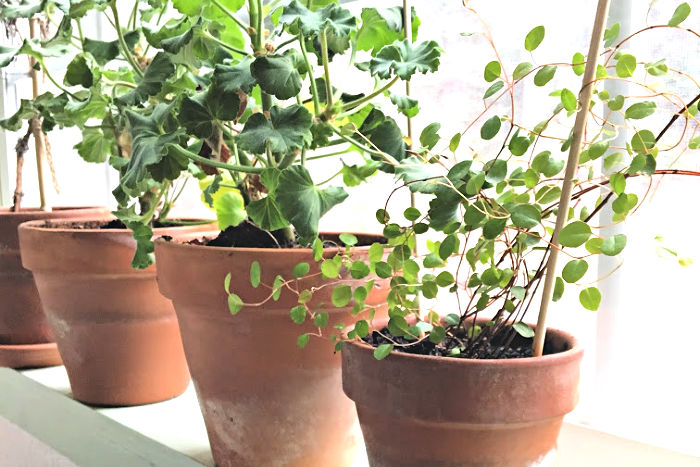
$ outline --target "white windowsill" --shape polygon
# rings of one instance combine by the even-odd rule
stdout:
[[[96,411],[141,434],[186,455],[205,466],[214,466],[204,425],[200,412],[193,386],[191,385],[184,394],[172,400],[143,406],[122,408],[97,408]],[[559,439],[559,449],[554,466],[559,467],[588,467],[594,465],[598,467],[616,466],[655,467],[661,465],[680,467],[700,467],[700,458],[685,455],[593,430],[583,426],[565,423]],[[23,375],[66,396],[70,396],[70,388],[67,376],[63,367],[47,368],[21,371]],[[365,454],[361,452],[354,465],[358,467],[367,465]],[[11,399],[14,395],[5,392],[2,397]]]

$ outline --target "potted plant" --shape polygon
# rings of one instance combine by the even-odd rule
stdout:
[[[189,377],[176,319],[171,303],[157,292],[151,238],[154,234],[176,236],[189,232],[210,230],[211,226],[201,222],[169,220],[165,217],[181,190],[182,182],[175,180],[182,170],[178,167],[162,167],[173,178],[166,180],[154,172],[140,175],[139,183],[130,190],[116,189],[119,221],[105,215],[88,219],[64,219],[54,222],[30,222],[21,226],[19,233],[23,265],[33,272],[43,304],[69,376],[74,397],[84,402],[101,405],[130,405],[154,402],[174,397],[187,389]],[[141,141],[131,141],[127,113],[133,110],[135,115],[146,101],[159,109],[166,108],[172,99],[172,64],[166,63],[156,54],[148,54],[141,23],[150,19],[156,24],[167,5],[157,5],[157,9],[149,2],[135,2],[128,21],[122,25],[116,1],[67,5],[50,2],[22,2],[3,6],[3,16],[44,16],[54,23],[56,31],[52,38],[44,41],[26,40],[17,48],[4,51],[8,56],[29,54],[58,90],[58,94],[46,93],[31,101],[23,101],[19,111],[9,120],[17,122],[39,114],[47,131],[55,126],[79,128],[83,137],[74,149],[88,162],[109,162],[112,166],[128,173],[130,160],[143,156]],[[91,11],[113,25],[117,39],[110,41],[97,40],[84,34],[81,23]],[[55,57],[65,58],[68,62],[62,82],[53,76],[45,64]]]
[[[480,117],[480,138],[496,142],[487,157],[468,157],[444,168],[447,152],[457,152],[463,135],[458,132],[443,151],[426,144],[418,150],[412,171],[396,170],[405,187],[428,196],[428,208],[407,207],[402,220],[389,219],[386,208],[376,213],[393,248],[388,256],[370,255],[369,270],[392,282],[388,298],[388,320],[359,320],[342,334],[343,389],[355,401],[371,465],[544,465],[552,461],[563,416],[576,406],[582,348],[570,334],[545,327],[546,311],[550,300],[559,300],[569,284],[580,284],[579,301],[584,308],[595,311],[602,300],[599,289],[582,280],[595,255],[617,256],[628,241],[624,234],[598,235],[595,215],[610,202],[617,223],[634,211],[641,200],[626,182],[636,177],[672,174],[699,176],[699,172],[657,167],[657,157],[699,147],[700,141],[691,131],[684,131],[679,139],[669,140],[667,130],[680,118],[697,129],[697,97],[658,91],[667,73],[695,82],[684,70],[670,70],[663,60],[640,63],[624,46],[634,34],[619,39],[620,24],[605,29],[608,2],[600,0],[588,55],[575,55],[571,63],[535,66],[528,62],[519,64],[511,76],[500,59],[486,64],[484,78],[492,83],[485,93],[486,109]],[[556,108],[532,130],[515,119],[515,115],[492,115],[492,103],[533,79],[536,86],[544,86],[565,68],[583,78],[579,97],[566,87],[552,90]],[[644,120],[656,112],[658,97],[672,96],[672,117],[653,132]],[[681,25],[691,11],[685,2],[669,15],[669,23],[643,29],[680,28],[697,37],[695,32]],[[612,95],[600,85],[606,80],[626,80],[638,87],[628,95]],[[537,26],[525,36],[525,50],[533,52],[545,37],[545,27]],[[542,303],[536,328],[525,322],[525,313],[534,306],[542,285]],[[559,137],[550,122],[576,116],[572,132]],[[414,255],[409,245],[429,232],[424,255]],[[622,128],[632,129],[622,145],[611,142]],[[567,165],[546,147],[569,151]],[[563,268],[557,268],[556,254],[569,256]],[[651,76],[658,85],[652,90],[644,80]],[[444,307],[451,295],[456,309]],[[587,115],[597,119],[586,127]],[[419,158],[436,163],[419,165]],[[602,162],[605,173],[595,167]]]
[[[42,220],[72,217],[86,217],[107,216],[107,208],[91,207],[52,207],[46,199],[44,184],[44,167],[47,161],[52,169],[51,155],[44,128],[45,122],[40,114],[24,108],[24,113],[0,122],[0,126],[11,131],[19,130],[26,119],[27,130],[16,142],[16,184],[12,206],[0,208],[0,293],[4,298],[0,304],[0,365],[14,368],[59,365],[61,361],[59,353],[43,314],[39,295],[30,272],[21,265],[17,228],[21,223],[32,220]],[[34,137],[40,204],[39,208],[23,206],[22,170],[31,137]],[[35,57],[29,56],[29,70],[32,82],[33,98],[38,99],[40,86]],[[30,36],[33,40],[43,29],[40,18],[30,18],[28,22]],[[7,29],[12,29],[19,15],[2,9],[2,17]],[[11,61],[11,57],[5,55],[5,47],[1,47],[0,66],[4,66]]]
[[[310,172],[317,159],[355,154],[360,163],[338,165],[345,184],[352,187],[379,170],[391,172],[407,157],[408,146],[396,121],[380,110],[377,103],[400,80],[407,81],[415,72],[430,73],[438,67],[440,49],[434,41],[419,43],[403,39],[405,27],[401,8],[367,8],[357,17],[336,2],[288,2],[283,6],[249,0],[247,18],[239,13],[245,2],[207,2],[195,5],[175,4],[181,15],[153,34],[153,46],[169,57],[219,57],[222,62],[202,68],[194,80],[199,86],[185,93],[172,110],[186,137],[183,141],[163,141],[159,152],[162,164],[195,163],[212,174],[202,180],[203,196],[216,210],[221,233],[214,237],[193,236],[191,241],[156,240],[159,288],[175,304],[187,357],[217,465],[253,465],[266,464],[343,465],[352,461],[357,444],[353,429],[356,418],[352,404],[340,389],[340,358],[332,352],[335,343],[315,341],[304,351],[295,348],[299,327],[288,320],[290,306],[299,321],[307,308],[315,313],[303,326],[310,333],[319,326],[342,326],[357,319],[362,309],[324,284],[330,281],[345,292],[365,268],[370,245],[381,237],[358,234],[319,234],[319,217],[348,197],[344,187],[314,181]],[[386,282],[379,281],[366,287],[361,301],[385,314]],[[351,95],[336,88],[341,72],[376,84],[362,94]],[[417,102],[402,94],[391,94],[385,103],[410,114],[417,110]],[[343,269],[340,260],[330,260],[339,250],[354,267]],[[145,127],[132,127],[134,140],[148,136]],[[129,187],[133,179],[123,176],[122,184]],[[144,161],[139,171],[147,170],[152,161]],[[334,68],[348,62],[357,67]],[[318,266],[313,259],[330,259]],[[161,139],[170,133],[157,131]],[[299,343],[308,343],[308,334]]]

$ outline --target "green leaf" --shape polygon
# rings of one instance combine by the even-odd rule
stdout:
[[[459,246],[459,241],[456,235],[452,234],[446,237],[440,245],[439,251],[439,255],[442,260],[445,260],[458,250]]]
[[[281,275],[277,275],[274,280],[273,282],[272,289],[272,298],[275,302],[276,301],[280,298],[282,287],[284,284],[284,279]]]
[[[530,143],[530,139],[524,136],[520,136],[516,133],[509,142],[508,148],[512,155],[516,156],[520,156],[524,154],[529,147]]]
[[[375,75],[383,79],[387,79],[394,74],[407,81],[411,76],[417,72],[425,73],[436,71],[439,65],[440,48],[436,41],[428,41],[417,44],[413,44],[407,40],[403,40],[383,47],[369,62],[369,69],[372,75]]]
[[[232,276],[230,272],[225,276],[224,285],[224,287],[227,294],[230,294],[230,285]]]
[[[414,221],[421,217],[421,212],[417,209],[414,207],[408,207],[404,212],[404,216],[407,220],[412,221]]]
[[[700,136],[695,136],[697,137],[692,138],[689,143],[688,145],[689,149],[696,149],[700,148]]]
[[[368,138],[373,145],[378,149],[392,156],[399,162],[406,158],[406,144],[403,139],[403,132],[394,119],[386,116],[380,110],[373,108],[362,123],[358,132]],[[381,156],[371,155],[372,158],[381,162],[380,169],[387,172],[393,172],[393,166],[386,164]],[[356,137],[360,144],[366,145],[367,143],[365,139]]]
[[[548,204],[560,199],[561,193],[561,187],[554,185],[546,185],[537,191],[535,198],[536,202],[542,204]]]
[[[599,307],[601,300],[601,294],[599,290],[595,287],[590,287],[581,291],[579,295],[579,300],[583,307],[587,309],[592,311],[596,311]]]
[[[585,56],[577,51],[572,58],[572,69],[574,73],[578,76],[582,75],[585,70]]]
[[[656,108],[656,104],[652,101],[646,101],[642,102],[636,103],[627,108],[625,112],[625,119],[641,119],[647,117],[651,115],[655,112]]]
[[[301,89],[302,85],[301,76],[292,62],[286,55],[263,55],[256,58],[251,65],[251,74],[258,82],[262,90],[282,100],[296,96]]]
[[[535,336],[535,331],[528,325],[522,322],[517,322],[512,325],[513,329],[520,335],[525,338],[531,338]]]
[[[128,165],[120,181],[122,187],[126,193],[138,196],[144,191],[143,180],[148,176],[148,172],[158,165],[169,151],[169,145],[177,142],[181,134],[179,131],[165,131],[164,126],[167,120],[171,118],[170,106],[163,104],[157,104],[148,116],[139,114],[130,110],[125,111],[129,124],[132,138],[131,157]]]
[[[633,76],[634,72],[636,68],[637,64],[636,58],[632,55],[628,54],[624,54],[619,56],[616,65],[616,70],[617,76],[623,78],[627,78]]]
[[[507,161],[499,159],[496,159],[489,161],[485,164],[484,169],[486,171],[485,176],[485,180],[490,183],[495,184],[504,180],[507,174]]]
[[[566,88],[561,91],[560,97],[562,105],[567,111],[574,111],[577,109],[578,103],[577,99],[573,92]]]
[[[541,218],[541,213],[535,206],[527,204],[521,204],[514,207],[511,211],[511,220],[516,227],[526,229],[532,228],[540,224]]]
[[[497,81],[487,89],[487,90],[484,94],[483,99],[486,99],[490,97],[499,91],[504,87],[504,83],[501,81]]]
[[[298,335],[297,341],[297,345],[298,347],[303,349],[307,346],[310,339],[310,334],[306,333],[299,336]]]
[[[608,101],[608,106],[611,110],[616,111],[620,110],[623,107],[625,98],[621,95],[618,95]]]
[[[313,259],[318,262],[322,259],[324,250],[324,246],[322,241],[318,237],[313,240],[312,247]]]
[[[626,179],[624,175],[620,173],[612,173],[609,178],[610,182],[610,186],[615,193],[618,197],[620,194],[624,193],[626,186]]]
[[[420,135],[419,140],[422,146],[426,148],[431,149],[439,142],[440,138],[439,134],[437,133],[441,126],[439,123],[431,123],[423,129]]]
[[[622,162],[624,155],[620,152],[616,152],[609,155],[604,158],[604,168],[607,172],[611,170]]]
[[[614,43],[615,39],[619,36],[620,30],[620,23],[616,23],[605,30],[604,37],[604,47],[610,47]]]
[[[408,117],[413,117],[417,115],[419,111],[419,102],[416,100],[404,95],[392,93],[390,91],[389,96],[392,103],[397,106],[397,107],[400,112]]]
[[[545,30],[544,26],[537,26],[530,31],[526,36],[524,46],[527,51],[532,51],[536,49],[540,44],[545,36]]]
[[[214,196],[214,205],[219,229],[224,230],[230,226],[237,226],[246,219],[247,215],[244,204],[244,200],[240,192],[235,189],[231,189],[233,190],[221,192],[219,196]]]
[[[142,79],[134,89],[116,98],[115,101],[123,106],[134,106],[143,102],[150,96],[156,95],[162,88],[163,84],[175,71],[175,67],[167,54],[162,52],[158,52],[153,59],[145,71]]]
[[[375,267],[375,271],[378,277],[385,279],[386,278],[390,277],[392,274],[392,270],[391,266],[387,263],[383,261],[380,261],[376,263]]]
[[[249,274],[250,278],[250,282],[253,287],[256,288],[260,285],[261,267],[259,261],[253,261],[250,266],[250,272]]]
[[[392,344],[380,344],[374,351],[374,358],[377,360],[381,360],[385,358],[390,354],[393,349],[394,345]]]
[[[331,296],[331,301],[335,307],[344,307],[349,303],[352,298],[352,291],[350,285],[339,285],[333,289]]]
[[[370,268],[365,262],[361,260],[357,260],[352,263],[350,270],[351,277],[355,279],[362,279],[368,276],[370,272]]]
[[[681,23],[690,15],[691,9],[688,3],[684,2],[677,7],[668,23],[669,26],[674,27],[678,26]]]
[[[309,264],[305,262],[301,262],[301,263],[296,264],[293,268],[292,272],[294,277],[298,279],[304,276],[308,273],[310,269],[310,265]]]
[[[236,315],[243,307],[243,303],[241,299],[238,295],[234,294],[229,294],[227,302],[228,304],[229,310],[232,315]]]
[[[113,154],[114,145],[113,138],[105,136],[101,128],[84,128],[82,131],[82,138],[80,142],[74,146],[80,156],[86,161],[100,163],[106,161],[109,155]]]
[[[531,63],[527,62],[523,62],[518,64],[515,69],[513,73],[513,80],[517,81],[529,73],[534,67]]]
[[[588,263],[584,260],[570,260],[565,266],[562,271],[562,276],[565,281],[569,283],[574,283],[581,279],[584,276],[588,269]]]
[[[589,160],[595,160],[602,156],[608,149],[611,142],[607,140],[599,141],[594,143],[589,146],[588,151],[588,156]]]
[[[600,252],[607,256],[616,256],[625,248],[627,239],[624,234],[617,234],[613,236],[606,238],[602,243],[600,247]]]
[[[563,296],[564,290],[565,287],[564,282],[560,276],[555,279],[555,283],[553,292],[552,301],[555,302],[559,300]]]
[[[348,233],[341,233],[339,236],[340,241],[347,246],[353,246],[357,244],[358,240],[356,236],[352,234]]]
[[[559,243],[565,247],[577,247],[585,243],[591,235],[591,228],[584,222],[576,220],[565,226],[561,231],[559,235]]]
[[[328,44],[328,48],[334,52],[341,53],[350,46],[350,36],[357,28],[355,17],[347,10],[335,3],[331,3],[321,10],[311,11],[296,0],[294,0],[285,6],[279,21],[291,31],[299,30],[305,37],[310,38],[317,36],[322,31],[326,31]]]
[[[502,233],[505,228],[507,222],[507,218],[493,218],[486,222],[486,223],[483,227],[483,234],[485,238],[489,239],[493,239],[497,237]]]
[[[338,277],[341,265],[340,263],[331,259],[325,259],[321,264],[321,271],[324,278],[336,278]]]
[[[288,226],[289,223],[282,214],[278,203],[272,195],[265,196],[267,197],[252,201],[244,208],[249,218],[259,227],[264,230],[271,231],[282,229]]]
[[[554,76],[557,70],[557,67],[553,65],[546,65],[537,71],[534,77],[534,81],[535,85],[541,87],[547,84]]]
[[[668,70],[668,66],[665,63],[665,58],[658,61],[645,64],[645,68],[648,73],[653,76],[661,76],[667,74]]]
[[[497,61],[490,61],[486,66],[484,70],[484,78],[487,82],[491,82],[495,80],[500,77],[501,73],[501,64]]]
[[[307,310],[304,305],[298,305],[290,308],[290,316],[292,320],[295,324],[301,324],[305,321],[306,317]]]
[[[369,249],[368,256],[371,263],[375,263],[379,261],[383,258],[384,252],[384,245],[377,243],[373,243]]]
[[[331,187],[323,189],[315,186],[308,171],[302,166],[294,165],[283,170],[280,176],[280,184],[276,192],[276,198],[282,213],[294,226],[302,243],[311,243],[318,234],[318,223],[320,218],[334,206],[347,198],[348,194],[342,187]]]
[[[313,317],[314,325],[320,328],[327,326],[329,318],[329,314],[326,312],[320,312]]]
[[[520,286],[513,286],[511,290],[513,297],[519,300],[523,300],[526,296],[526,290],[524,287]]]
[[[363,8],[361,15],[361,26],[355,37],[356,45],[357,50],[372,50],[372,54],[376,54],[383,46],[391,44],[396,41],[403,39],[403,20],[401,7],[392,7],[388,8]]]
[[[75,56],[68,65],[64,77],[64,83],[70,86],[79,85],[88,88],[92,87],[93,83],[99,81],[101,74],[98,66],[94,59],[88,54],[82,53]]]
[[[501,126],[501,121],[499,117],[494,115],[485,122],[481,128],[481,139],[489,140],[496,136],[500,130]]]
[[[267,145],[274,154],[285,154],[300,149],[311,142],[311,134],[310,130],[312,119],[311,113],[304,106],[292,105],[283,109],[274,105],[270,110],[270,117],[269,121],[262,113],[253,114],[246,122],[238,138],[239,149],[256,154],[265,154]]]

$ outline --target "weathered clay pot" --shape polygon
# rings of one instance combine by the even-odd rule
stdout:
[[[298,326],[290,320],[289,309],[298,304],[296,295],[284,288],[278,301],[271,300],[260,306],[245,306],[235,317],[229,313],[223,279],[230,272],[232,276],[231,289],[246,303],[262,302],[270,295],[270,289],[262,286],[251,288],[249,277],[251,262],[258,261],[261,266],[261,284],[272,284],[277,273],[290,279],[292,269],[299,261],[311,264],[311,274],[319,272],[310,249],[275,249],[210,247],[157,240],[155,249],[158,266],[158,281],[162,293],[172,299],[178,316],[185,350],[207,429],[215,461],[219,467],[275,465],[283,466],[344,466],[352,463],[358,444],[354,404],[341,392],[340,355],[333,353],[333,344],[327,339],[312,338],[304,350],[297,347],[297,337],[304,332],[318,333],[318,329],[308,322]],[[337,309],[330,304],[331,287],[325,287],[315,293],[309,307],[330,313],[329,327],[340,322],[349,324],[355,320],[349,308]],[[385,306],[387,283],[381,280],[366,300],[367,305],[380,305],[377,315],[386,315]],[[328,283],[317,276],[293,284],[299,290]],[[359,247],[353,253],[358,259],[366,256],[368,247]],[[332,257],[338,250],[334,248],[325,250],[325,257]]]
[[[18,212],[12,212],[7,208],[0,208],[0,367],[7,366],[15,368],[60,365],[60,357],[43,313],[38,293],[31,272],[22,267],[17,229],[21,223],[33,220],[105,216],[109,215],[107,208],[95,207],[84,207],[66,208],[60,207],[48,212],[37,209],[23,209]]]
[[[42,221],[26,223],[20,227],[19,234],[23,265],[33,272],[46,315],[68,374],[74,399],[96,405],[120,406],[150,403],[169,399],[183,393],[189,382],[189,375],[180,338],[177,320],[171,303],[158,292],[155,265],[143,270],[132,269],[130,264],[135,250],[135,241],[128,229],[76,229],[70,225],[71,220],[52,223],[49,227]],[[176,236],[189,232],[211,230],[211,224],[193,226],[156,228],[154,234]]]
[[[362,342],[354,341],[345,345],[342,352],[343,389],[348,396],[355,401],[370,464],[374,467],[391,466],[422,466],[525,467],[552,464],[563,416],[574,408],[577,402],[582,349],[572,335],[556,330],[548,330],[547,339],[561,352],[534,358],[479,360],[425,356],[394,352],[379,362],[373,356],[374,348]]]

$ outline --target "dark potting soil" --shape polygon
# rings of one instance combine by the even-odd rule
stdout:
[[[99,230],[122,229],[127,229],[126,225],[119,219],[116,219],[107,221],[106,220],[98,221],[79,221],[63,223],[61,222],[53,222],[48,220],[44,222],[44,227],[49,228],[63,228],[77,230]],[[175,225],[165,222],[155,221],[152,226],[152,228],[158,228],[171,226]]]
[[[231,226],[220,232],[218,236],[214,238],[210,238],[206,237],[192,240],[188,242],[189,244],[219,247],[266,248],[301,248],[306,246],[299,243],[296,239],[292,241],[285,237],[285,230],[278,230],[269,232],[261,229],[248,221],[246,221],[236,226]],[[368,246],[377,240],[377,236],[365,235],[357,235],[358,241],[357,246]],[[337,237],[329,236],[325,238],[321,235],[325,247],[341,246],[341,243]]]
[[[483,340],[479,343],[474,342],[471,349],[456,355],[450,353],[451,349],[461,344],[455,340],[446,339],[441,344],[435,344],[427,339],[423,339],[418,342],[401,337],[394,336],[385,328],[379,332],[374,331],[362,339],[374,347],[384,344],[398,343],[407,345],[395,345],[393,350],[404,353],[420,355],[456,358],[489,359],[507,359],[532,357],[532,350],[533,338],[524,338],[510,328],[502,330],[499,334],[487,340]],[[550,340],[546,339],[543,351],[544,355],[555,353],[563,349],[555,350]],[[457,335],[461,341],[467,342],[466,331],[462,330]]]

